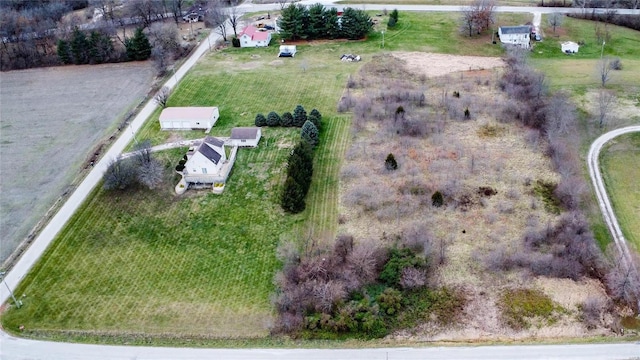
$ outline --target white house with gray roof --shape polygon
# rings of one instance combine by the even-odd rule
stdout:
[[[515,45],[525,49],[529,49],[531,45],[531,26],[526,25],[522,26],[502,26],[498,28],[498,33],[501,43]]]
[[[187,160],[183,171],[185,183],[206,184],[211,184],[219,181],[223,178],[222,169],[227,159],[224,145],[224,141],[214,137],[207,136],[202,143],[193,148],[189,149],[187,156]]]

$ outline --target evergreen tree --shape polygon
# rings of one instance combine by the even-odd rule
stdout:
[[[88,57],[87,53],[89,45],[85,35],[78,27],[75,27],[72,35],[72,39],[70,42],[70,49],[72,57],[73,64],[84,64],[88,63]]]
[[[133,38],[125,40],[125,44],[127,56],[128,60],[133,60],[138,61],[147,60],[151,55],[152,47],[147,37],[144,33],[142,28],[137,28],[134,34]]]
[[[266,126],[267,124],[266,118],[265,118],[263,114],[260,113],[256,115],[255,120],[255,126],[260,127]]]
[[[281,119],[279,115],[275,112],[271,111],[267,116],[266,121],[266,125],[271,127],[278,126],[281,124]]]
[[[436,191],[432,196],[432,205],[436,207],[441,207],[444,203],[444,199],[442,194],[440,191]]]
[[[390,14],[390,16],[389,14],[390,19],[394,19],[395,21],[395,23],[397,23],[399,14],[397,9],[394,9]]]
[[[294,148],[292,153],[289,158],[287,172],[288,176],[291,177],[300,185],[304,195],[309,191],[313,173],[313,150],[311,145],[305,141],[300,141]]]
[[[337,9],[334,7],[325,12],[325,22],[324,33],[327,38],[331,39],[335,39],[340,38],[341,34],[341,30],[338,21],[338,14]]]
[[[350,8],[346,8],[343,13],[342,19],[341,21],[342,37],[353,40],[364,38],[373,28],[373,23],[367,13],[361,10]]]
[[[289,127],[293,126],[294,120],[293,115],[289,112],[284,112],[281,118],[281,126],[285,127]]]
[[[280,28],[280,34],[284,40],[294,40],[306,38],[307,34],[306,27],[307,22],[306,21],[308,13],[305,5],[292,3],[282,10],[281,15],[278,21],[278,25]]]
[[[319,131],[321,127],[321,121],[322,117],[320,113],[317,109],[314,108],[310,113],[308,117],[308,120],[312,122],[316,127]]]
[[[325,6],[319,3],[311,5],[308,9],[308,26],[307,31],[308,35],[308,39],[317,39],[325,37]]]
[[[307,120],[307,114],[303,106],[298,104],[294,110],[293,117],[294,121],[293,122],[293,126],[300,127],[302,127]]]
[[[306,206],[304,198],[305,196],[300,186],[291,176],[286,179],[281,197],[281,206],[285,211],[293,214],[301,212],[305,209]]]
[[[314,147],[318,145],[319,139],[319,132],[317,128],[311,121],[307,120],[304,124],[301,129],[301,138],[306,141]]]
[[[395,26],[397,22],[398,21],[391,17],[390,17],[388,21],[388,22],[387,26],[390,28],[396,27]]]
[[[397,161],[395,159],[394,155],[391,153],[390,152],[385,160],[385,168],[388,170],[396,170],[398,167]]]
[[[59,39],[57,43],[57,55],[59,59],[62,64],[69,64],[72,62],[71,59],[69,44],[68,42],[62,39]]]

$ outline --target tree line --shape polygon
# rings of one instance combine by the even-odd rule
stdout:
[[[157,29],[169,27],[159,22],[172,16],[177,24],[182,20],[182,15],[185,10],[185,0],[130,0],[123,4],[117,0],[87,0],[41,1],[11,0],[0,2],[0,35],[2,39],[0,50],[0,67],[1,71],[65,64],[88,64],[146,59],[151,56],[158,68],[163,71],[171,61],[189,52],[190,46],[182,47],[177,40],[177,29],[170,31]],[[149,38],[152,47],[148,57],[146,48],[139,33],[130,38],[125,35],[125,28],[132,25],[140,27]],[[83,9],[84,13],[71,15],[71,11]],[[100,19],[93,19],[94,13],[99,15]]]
[[[333,39],[344,38],[352,40],[361,39],[365,37],[373,28],[373,22],[366,12],[348,7],[344,9],[342,16],[339,16],[336,8],[325,8],[325,6],[319,3],[314,4],[308,7],[301,4],[293,4],[293,3],[283,9],[278,24],[282,38],[286,40],[298,40]]]

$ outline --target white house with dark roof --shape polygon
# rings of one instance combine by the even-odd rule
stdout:
[[[240,47],[264,47],[268,46],[271,40],[271,34],[268,30],[264,29],[259,29],[254,26],[249,25],[237,36],[240,41]]]
[[[502,26],[498,28],[498,33],[501,43],[506,44],[510,44],[518,46],[527,49],[529,49],[531,45],[531,26],[526,25],[522,26]]]
[[[190,183],[211,184],[219,181],[223,178],[222,169],[227,159],[224,145],[224,141],[214,137],[207,136],[203,142],[188,151],[187,158],[183,172],[185,183]]]
[[[160,125],[162,130],[181,130],[204,129],[207,134],[215,124],[219,117],[219,111],[217,107],[166,107],[161,113],[159,119]]]
[[[259,141],[261,137],[261,127],[236,127],[231,130],[231,135],[229,140],[229,144],[233,146],[246,147],[257,147]]]

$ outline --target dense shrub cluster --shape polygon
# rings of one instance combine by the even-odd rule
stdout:
[[[278,21],[281,36],[287,40],[295,40],[304,39],[309,40],[330,38],[331,39],[344,38],[354,40],[363,38],[370,32],[373,27],[373,22],[366,12],[362,10],[357,10],[350,7],[345,8],[343,12],[342,17],[338,18],[338,12],[336,8],[325,8],[324,5],[317,3],[308,7],[304,5],[292,3],[282,10],[281,16]]]
[[[161,183],[163,174],[163,166],[152,156],[150,143],[148,140],[138,144],[134,155],[126,158],[119,158],[111,162],[103,176],[103,188],[107,190],[124,190],[133,185],[139,184],[152,189]]]
[[[276,282],[279,288],[275,303],[280,316],[272,331],[313,338],[335,338],[344,337],[375,338],[384,336],[400,322],[412,325],[424,319],[426,312],[440,307],[443,313],[450,312],[450,306],[460,306],[459,298],[450,295],[443,296],[438,292],[431,292],[426,289],[427,259],[424,252],[425,243],[414,243],[412,248],[406,245],[409,239],[401,239],[400,247],[383,249],[370,242],[355,243],[351,236],[343,235],[337,238],[333,249],[308,255],[301,259],[297,256],[287,256],[283,271],[277,275]]]

